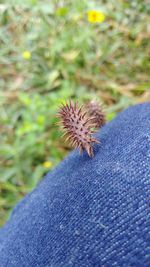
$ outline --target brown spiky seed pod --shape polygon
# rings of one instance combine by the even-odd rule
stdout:
[[[79,148],[81,153],[85,149],[90,157],[94,156],[92,145],[93,142],[97,143],[101,143],[91,135],[94,131],[91,130],[92,126],[93,128],[93,123],[91,118],[87,116],[87,112],[85,111],[83,106],[79,107],[77,103],[73,103],[71,100],[70,102],[65,104],[61,106],[59,112],[58,111],[58,116],[61,120],[60,122],[64,131],[65,131],[64,135],[66,136],[66,140],[70,141],[71,145],[75,147],[75,148]]]
[[[106,123],[106,119],[105,114],[103,111],[102,106],[95,101],[93,100],[89,102],[86,106],[88,116],[93,117],[93,121],[95,129],[96,128],[100,128]]]

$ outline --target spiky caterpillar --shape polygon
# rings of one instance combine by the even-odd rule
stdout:
[[[65,104],[61,106],[58,113],[58,117],[60,118],[60,122],[64,131],[65,131],[64,136],[66,137],[66,141],[70,141],[70,143],[73,147],[78,148],[79,148],[81,153],[85,150],[86,150],[89,156],[92,157],[94,156],[93,150],[92,143],[100,143],[97,139],[92,136],[92,135],[95,131],[92,130],[93,126],[94,126],[93,122],[93,118],[88,116],[86,111],[84,110],[84,106],[79,107],[77,103],[73,103],[71,100],[70,102]]]
[[[96,101],[93,100],[86,104],[87,113],[89,117],[93,117],[93,123],[95,124],[95,128],[100,128],[106,123],[106,119],[105,114],[103,111],[103,109],[101,105],[96,102]]]

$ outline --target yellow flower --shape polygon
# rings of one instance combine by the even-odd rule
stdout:
[[[25,51],[22,53],[22,57],[26,60],[30,60],[31,56],[31,55],[30,51]]]
[[[52,166],[52,162],[50,161],[46,161],[43,163],[43,167],[47,168],[51,168]]]
[[[101,23],[105,20],[105,16],[103,12],[94,10],[89,10],[87,16],[88,14],[88,21],[91,23]]]
[[[46,118],[42,115],[39,115],[37,118],[37,123],[40,125],[44,125],[45,119]]]

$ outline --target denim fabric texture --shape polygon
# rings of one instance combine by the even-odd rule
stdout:
[[[71,152],[57,167],[50,172],[46,176],[33,192],[29,193],[15,208],[10,219],[0,231],[0,267],[105,267],[109,266],[122,267],[141,267],[150,266],[150,104],[146,103],[131,107],[121,113],[112,121],[106,124],[96,135],[101,144],[94,145],[95,157],[90,159],[85,151],[81,157],[77,151]]]

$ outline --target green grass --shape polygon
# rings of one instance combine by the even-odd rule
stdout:
[[[147,0],[118,1],[114,0],[104,1],[72,1],[48,1],[26,0],[23,4],[21,0],[0,1],[0,114],[0,219],[0,224],[4,223],[13,207],[25,194],[34,188],[44,174],[49,170],[43,163],[48,161],[52,168],[67,154],[70,149],[61,139],[59,129],[54,125],[56,120],[55,115],[60,102],[71,98],[81,103],[93,98],[104,103],[108,120],[112,119],[119,111],[131,105],[150,100],[150,80],[149,76],[150,66],[149,55],[150,49],[149,42],[150,30],[149,26],[150,20],[150,7]],[[90,24],[87,19],[87,11],[92,9],[99,9],[106,15],[105,22],[98,24]],[[22,58],[25,50],[31,52],[31,58],[27,59]]]

